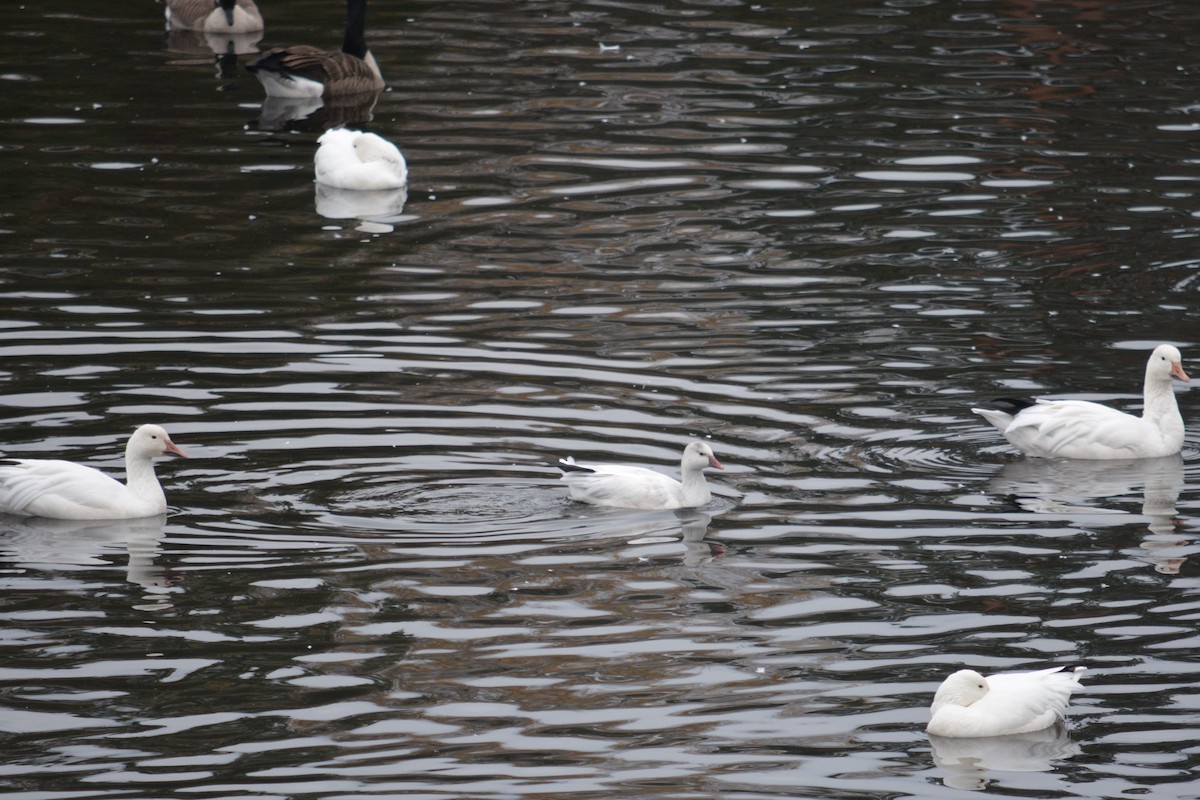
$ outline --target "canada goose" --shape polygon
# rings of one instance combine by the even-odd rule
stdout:
[[[262,31],[264,27],[263,19],[253,0],[167,0],[166,19],[169,28],[203,31],[209,33],[240,34]]]
[[[366,0],[347,0],[347,20],[342,48],[337,51],[324,51],[306,44],[271,50],[246,67],[261,81],[268,96],[291,98],[322,97],[380,91],[384,84],[378,65],[365,44]]]

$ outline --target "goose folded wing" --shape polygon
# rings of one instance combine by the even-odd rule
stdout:
[[[76,463],[58,460],[15,460],[0,467],[0,507],[15,514],[46,507],[69,507],[100,508],[111,502],[114,494],[127,491],[122,484],[101,472]]]
[[[1100,404],[1084,401],[1040,401],[1019,413],[1005,431],[1007,435],[1027,427],[1036,430],[1040,445],[1050,453],[1069,445],[1077,447],[1092,444],[1118,450],[1143,446],[1150,432],[1147,425],[1141,419]]]

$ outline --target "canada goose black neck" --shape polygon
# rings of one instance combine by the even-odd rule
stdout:
[[[369,52],[365,42],[365,30],[366,0],[347,0],[347,22],[341,51],[364,60]]]

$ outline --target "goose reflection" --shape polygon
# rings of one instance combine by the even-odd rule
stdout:
[[[1054,768],[1052,762],[1073,757],[1081,752],[1080,745],[1070,740],[1064,726],[1060,725],[1033,732],[994,737],[970,738],[952,738],[929,735],[934,763],[944,772],[943,782],[946,786],[971,791],[982,790],[989,784],[989,772],[1045,772]]]
[[[315,200],[317,213],[323,217],[336,220],[347,219],[356,219],[366,221],[375,221],[401,213],[407,200],[407,188],[369,191],[340,189],[320,183],[315,183],[316,191]]]
[[[144,590],[151,606],[137,606],[144,609],[171,607],[165,596],[173,591],[165,569],[156,563],[166,520],[165,515],[123,520],[64,520],[0,515],[0,561],[31,567],[41,566],[64,567],[112,567],[112,561],[104,556],[124,550],[127,555],[126,579]]]
[[[633,515],[622,513],[604,512],[597,516],[610,517],[614,524],[614,532],[629,539],[629,545],[638,547],[666,545],[673,547],[677,544],[682,547],[682,563],[687,566],[701,566],[724,553],[724,546],[705,539],[712,517],[711,515],[697,509],[678,509],[673,511]]]
[[[1179,453],[1158,458],[1102,461],[1027,459],[1008,463],[995,474],[989,483],[989,489],[995,493],[1011,496],[1022,509],[1035,513],[1058,514],[1123,514],[1121,509],[1103,505],[1104,501],[1142,493],[1141,513],[1150,520],[1142,545],[1157,572],[1176,573],[1188,554],[1198,549],[1191,540],[1176,530],[1176,504],[1185,481],[1183,458]]]
[[[217,33],[184,29],[168,29],[166,47],[169,52],[186,55],[196,55],[215,56],[216,73],[218,78],[224,80],[235,80],[238,76],[238,56],[259,52],[258,43],[263,37],[263,31],[237,34]]]
[[[724,553],[724,546],[705,539],[712,516],[694,509],[685,509],[674,512],[680,520],[681,530],[681,542],[685,550],[683,563],[688,566],[696,566],[710,561]]]
[[[268,96],[263,101],[257,126],[261,131],[282,131],[286,130],[316,132],[339,127],[358,126],[371,121],[380,92],[367,92],[346,96],[324,97],[300,97],[296,98]]]

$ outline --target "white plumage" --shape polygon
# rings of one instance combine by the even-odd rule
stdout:
[[[927,727],[928,734],[947,737],[989,737],[1038,731],[1064,720],[1070,694],[1080,687],[1079,676],[1086,668],[1079,666],[1068,672],[1066,667],[1053,667],[1037,671],[999,674],[986,677],[971,669],[959,670],[948,677],[937,690],[931,707],[932,717]]]
[[[315,174],[318,183],[341,189],[369,191],[397,189],[405,186],[407,179],[407,164],[399,149],[392,143],[375,134],[343,128],[327,130],[317,139],[319,146],[314,158]]]
[[[1154,350],[1147,363],[1144,385],[1144,404],[1141,418],[1094,402],[1073,400],[1000,400],[992,407],[980,407],[971,409],[999,430],[1012,445],[1029,456],[1092,459],[1150,458],[1174,454],[1181,450],[1185,431],[1172,386],[1172,376],[1186,382],[1190,380],[1182,368],[1180,351],[1172,345],[1162,344]]]
[[[717,460],[710,446],[704,442],[697,441],[689,444],[684,450],[680,466],[681,480],[676,480],[653,470],[641,467],[605,464],[599,465],[579,465],[570,457],[559,460],[559,467],[564,473],[561,479],[567,482],[571,496],[575,500],[595,505],[647,510],[690,508],[707,504],[712,498],[702,471],[709,467],[723,469],[723,465]]]
[[[129,519],[159,515],[166,512],[166,499],[154,471],[152,458],[169,453],[186,457],[185,453],[173,443],[165,430],[157,425],[141,425],[129,439],[125,453],[126,485],[93,468],[62,460],[16,459],[0,465],[0,512],[17,515],[73,520]]]

